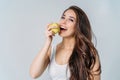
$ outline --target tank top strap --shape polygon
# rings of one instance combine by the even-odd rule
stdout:
[[[51,48],[50,60],[51,60],[55,57],[56,49],[56,45],[52,45]]]

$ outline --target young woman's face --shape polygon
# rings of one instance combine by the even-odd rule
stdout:
[[[60,31],[59,35],[62,37],[70,37],[74,36],[76,24],[76,16],[75,12],[71,9],[70,9],[66,11],[62,16],[59,22],[60,26]]]

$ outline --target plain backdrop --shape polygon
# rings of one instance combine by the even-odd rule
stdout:
[[[43,45],[45,40],[45,29],[47,24],[53,22],[58,22],[62,14],[65,9],[72,5],[76,5],[83,9],[88,16],[89,19],[93,30],[97,38],[97,43],[96,47],[98,50],[100,57],[102,68],[101,80],[120,80],[120,50],[120,20],[120,1],[118,0],[0,0],[0,80],[33,80],[30,76],[29,72],[30,66],[31,63],[34,58]],[[42,76],[35,80],[50,80],[49,74],[47,72],[47,68],[46,70]],[[60,41],[61,41],[61,39],[57,34],[53,40],[53,44],[55,44]]]

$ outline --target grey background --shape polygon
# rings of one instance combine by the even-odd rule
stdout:
[[[102,68],[102,79],[100,80],[118,80],[120,79],[119,72],[120,65],[119,60],[120,62],[120,56],[119,52],[120,48],[120,34],[119,36],[120,29],[120,7],[119,5],[120,1],[118,0],[67,0],[0,0],[0,80],[34,80],[30,77],[29,72],[30,64],[38,52],[41,48],[44,42],[45,38],[44,34],[45,28],[48,23],[60,21],[59,20],[63,11],[71,5],[76,5],[80,7],[85,11],[88,16],[92,26],[92,28],[97,38],[97,48],[100,56]],[[50,80],[49,76],[46,70],[41,77],[40,77],[36,80]],[[55,44],[61,40],[57,34],[53,42]]]

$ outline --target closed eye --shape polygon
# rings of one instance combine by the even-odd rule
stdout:
[[[75,20],[72,19],[68,19],[73,22]]]
[[[62,15],[61,19],[65,19],[64,15],[63,17]]]

